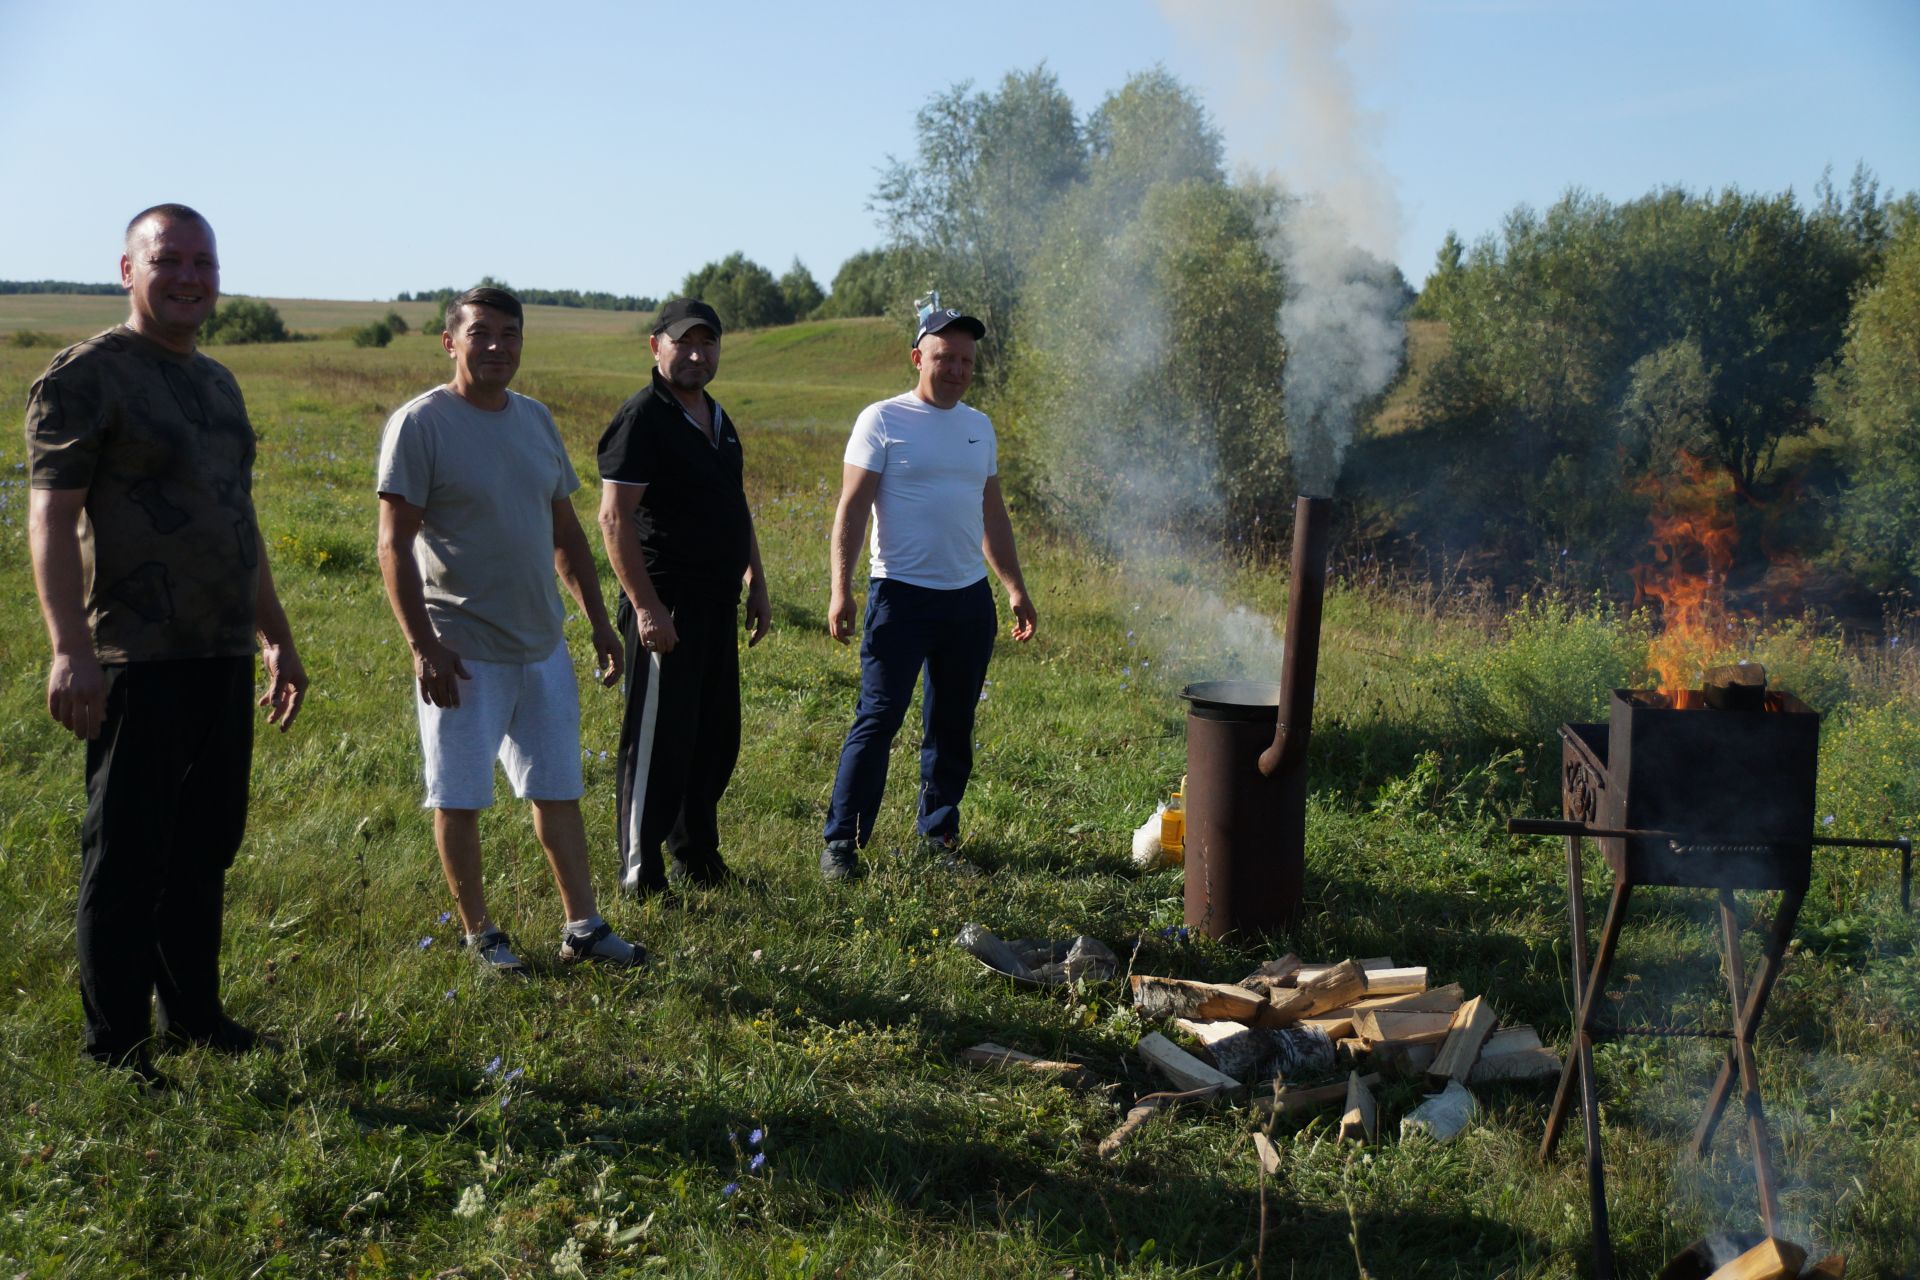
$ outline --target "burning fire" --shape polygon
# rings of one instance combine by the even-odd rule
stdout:
[[[1656,504],[1651,517],[1651,560],[1633,568],[1636,608],[1652,604],[1658,611],[1661,629],[1650,645],[1648,662],[1660,689],[1677,703],[1700,682],[1702,672],[1726,643],[1731,620],[1725,598],[1727,577],[1739,533],[1726,500],[1733,490],[1732,480],[1691,455],[1681,455],[1682,481],[1650,482]]]

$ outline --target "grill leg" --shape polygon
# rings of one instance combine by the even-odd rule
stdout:
[[[1573,929],[1572,983],[1577,1013],[1574,1028],[1574,1043],[1551,1109],[1541,1151],[1543,1160],[1550,1155],[1559,1138],[1571,1102],[1574,1072],[1578,1071],[1586,1149],[1587,1175],[1594,1246],[1594,1273],[1598,1280],[1613,1280],[1614,1266],[1605,1191],[1596,1075],[1592,1055],[1592,1030],[1627,910],[1631,884],[1624,878],[1617,878],[1590,972],[1587,968],[1586,923],[1582,888],[1580,843],[1578,837],[1568,837],[1569,900]]]
[[[1740,1067],[1738,1045],[1743,1038],[1749,1048],[1773,986],[1776,981],[1805,896],[1805,889],[1783,891],[1778,911],[1753,980],[1742,1000],[1736,990],[1733,1007],[1736,1011],[1735,1041],[1722,1061],[1705,1110],[1692,1139],[1691,1152],[1695,1159],[1705,1160]],[[1730,976],[1744,973],[1744,966],[1738,962],[1739,952],[1737,933],[1731,935],[1734,947],[1728,958]],[[1723,902],[1723,929],[1726,907]]]

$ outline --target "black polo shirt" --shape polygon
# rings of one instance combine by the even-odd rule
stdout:
[[[692,421],[656,369],[648,386],[635,394],[615,414],[598,445],[598,462],[602,480],[647,486],[640,503],[638,524],[648,573],[657,588],[724,588],[737,592],[750,562],[751,518],[743,487],[743,454],[731,419],[707,396],[709,412],[718,429],[718,446]]]

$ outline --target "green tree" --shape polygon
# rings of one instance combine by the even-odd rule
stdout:
[[[1850,478],[1841,500],[1836,543],[1841,563],[1874,589],[1920,586],[1920,472],[1920,220],[1908,219],[1886,256],[1875,284],[1862,294],[1853,311],[1838,368],[1823,389],[1822,403],[1832,414],[1845,440]]]
[[[811,273],[797,257],[790,268],[779,280],[778,286],[792,320],[807,319],[816,313],[824,302],[825,294]]]
[[[718,262],[710,262],[686,277],[677,296],[701,299],[714,307],[727,330],[734,331],[791,323],[795,317],[779,283],[766,268],[737,252]]]
[[[896,252],[886,249],[869,249],[856,253],[843,262],[832,281],[831,291],[818,312],[823,317],[880,316],[895,307],[905,314],[913,291],[907,277],[907,266]]]
[[[384,321],[376,321],[353,330],[350,336],[353,344],[356,348],[387,347],[394,336],[393,332]]]
[[[276,309],[270,304],[258,299],[238,297],[221,304],[202,326],[199,341],[214,344],[233,345],[286,342],[294,340]]]
[[[388,327],[391,336],[401,336],[406,334],[411,330],[408,323],[396,310],[390,310],[381,321]]]
[[[1414,318],[1438,320],[1445,317],[1454,292],[1458,287],[1465,257],[1465,246],[1451,228],[1447,233],[1437,254],[1435,264],[1410,312]]]
[[[964,82],[935,97],[916,117],[918,144],[916,162],[892,161],[875,195],[875,203],[906,267],[909,291],[940,290],[949,305],[960,306],[986,323],[989,347],[1003,354],[1014,344],[1011,319],[1034,254],[1039,250],[1058,202],[1078,185],[1085,171],[1086,149],[1069,100],[1044,64],[1031,71],[1008,74],[994,94],[976,93]],[[981,376],[992,386],[1006,364],[990,359],[981,366]]]

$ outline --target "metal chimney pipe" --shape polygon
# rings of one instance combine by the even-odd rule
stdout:
[[[1328,540],[1332,503],[1331,498],[1303,496],[1297,498],[1278,720],[1273,742],[1258,760],[1260,772],[1267,777],[1304,773],[1306,749],[1310,738],[1327,570]]]

